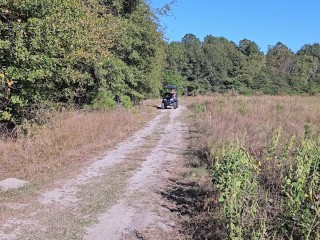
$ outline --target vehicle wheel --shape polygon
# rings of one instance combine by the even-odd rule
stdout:
[[[161,109],[164,109],[165,108],[165,104],[163,103],[161,103]]]

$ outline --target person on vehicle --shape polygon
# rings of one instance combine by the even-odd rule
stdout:
[[[175,99],[176,97],[176,89],[172,89],[171,92],[173,98]]]

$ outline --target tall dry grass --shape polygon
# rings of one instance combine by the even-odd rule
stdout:
[[[157,113],[151,108],[144,107],[139,109],[135,108],[130,111],[120,110],[121,109],[105,112],[91,112],[71,111],[54,117],[46,124],[39,129],[31,136],[8,140],[4,142],[0,145],[0,180],[10,177],[15,177],[29,180],[38,179],[53,173],[67,170],[88,162],[93,157],[114,146],[133,132],[141,127],[146,121],[151,119]]]
[[[275,130],[281,128],[283,131],[283,137],[289,137],[295,134],[299,139],[304,133],[307,128],[311,128],[313,132],[320,133],[320,97],[288,96],[254,96],[250,97],[242,96],[214,96],[216,97],[206,98],[206,106],[205,111],[206,117],[199,121],[200,127],[206,133],[205,137],[206,141],[212,142],[212,146],[220,147],[222,142],[232,142],[237,141],[247,147],[253,155],[257,156],[261,155],[265,148],[269,144]]]
[[[318,239],[320,228],[320,175],[319,171],[320,161],[319,149],[320,145],[320,98],[303,96],[254,96],[250,97],[225,95],[207,98],[194,104],[193,108],[195,112],[195,126],[200,134],[196,144],[205,157],[206,164],[212,171],[212,175],[215,186],[220,192],[220,199],[225,218],[220,221],[227,221],[228,225],[223,231],[232,239]],[[253,164],[250,169],[248,163]]]

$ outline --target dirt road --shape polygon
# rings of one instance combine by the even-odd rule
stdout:
[[[0,227],[0,239],[84,239],[89,240],[104,239],[167,239],[180,238],[177,228],[176,215],[168,210],[160,193],[166,186],[168,180],[178,174],[183,164],[183,153],[186,149],[185,142],[187,128],[183,123],[182,115],[185,109],[183,106],[177,109],[159,110],[159,115],[142,129],[126,140],[84,169],[75,177],[71,179],[64,179],[53,184],[52,189],[34,197],[32,201],[25,204],[9,206],[19,210],[19,214],[15,214],[12,218],[8,218]]]

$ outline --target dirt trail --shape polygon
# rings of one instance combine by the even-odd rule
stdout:
[[[72,179],[64,179],[56,183],[56,187],[42,194],[29,203],[20,207],[20,213],[2,223],[0,227],[0,239],[105,239],[167,239],[180,238],[176,226],[176,216],[165,207],[164,200],[159,193],[165,188],[167,180],[173,177],[179,170],[183,164],[182,154],[185,149],[184,140],[187,130],[182,121],[182,114],[186,108],[182,107],[174,110],[162,110],[157,117],[144,128],[137,132],[131,137],[117,146],[114,150],[107,152],[103,158],[97,160]]]

